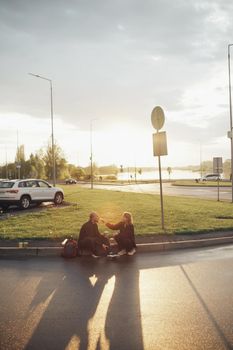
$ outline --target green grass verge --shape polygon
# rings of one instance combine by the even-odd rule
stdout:
[[[54,239],[60,237],[65,237],[71,234],[77,235],[81,226],[87,219],[90,211],[95,210],[99,212],[101,216],[107,220],[115,222],[119,220],[123,211],[127,210],[132,212],[134,217],[135,227],[137,235],[150,234],[158,234],[162,233],[160,219],[160,201],[159,196],[155,195],[119,192],[104,190],[95,190],[86,189],[75,186],[65,186],[66,200],[74,203],[70,206],[58,209],[49,209],[39,212],[30,213],[20,216],[12,216],[5,220],[0,220],[0,239],[31,238],[37,239],[41,238]],[[219,202],[197,199],[165,196],[164,201],[166,230],[169,234],[192,233],[233,229],[232,203]],[[102,232],[106,230],[105,226],[99,225]]]
[[[217,185],[218,185],[216,181],[212,181],[200,182],[195,182],[195,180],[177,180],[172,183],[173,186],[181,186],[198,187],[217,187]],[[220,181],[219,184],[220,187],[231,187],[231,182],[229,181],[225,181],[227,182]]]

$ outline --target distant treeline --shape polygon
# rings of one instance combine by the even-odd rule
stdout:
[[[52,179],[53,168],[52,153],[52,148],[50,142],[46,147],[41,149],[34,154],[32,152],[28,159],[25,158],[24,145],[20,145],[17,150],[15,157],[15,161],[4,165],[0,167],[0,178],[7,178],[11,179],[16,178],[35,178]],[[91,167],[89,166],[85,167],[77,166],[73,164],[69,164],[61,148],[58,144],[55,144],[54,153],[55,153],[56,177],[59,180],[63,180],[69,178],[73,178],[79,180],[86,180],[90,179],[91,173]],[[119,172],[128,172],[132,174],[142,174],[142,173],[155,170],[155,167],[129,167],[122,165],[119,167],[113,164],[105,166],[99,166],[95,163],[93,163],[93,176],[106,178],[107,176],[112,179],[116,179]],[[163,168],[169,172],[169,177],[173,170],[187,170],[204,174],[213,172],[213,161],[204,161],[199,165],[192,165],[184,167]],[[230,177],[231,171],[231,164],[229,159],[224,161],[223,165],[224,177]]]
[[[187,170],[195,172],[199,172],[204,174],[213,172],[213,161],[211,160],[207,160],[209,161],[204,161],[199,165],[191,165],[183,167],[173,168],[174,169]],[[225,177],[229,177],[231,173],[231,161],[232,160],[228,159],[223,162],[223,172],[225,176]]]
[[[15,161],[0,166],[0,179],[9,178],[7,179],[26,178],[40,178],[49,180],[52,179],[53,169],[52,147],[49,143],[46,147],[41,149],[34,154],[32,152],[27,160],[25,157],[24,145],[19,146],[16,152]],[[54,150],[55,158],[56,178],[59,180],[63,180],[69,178],[80,180],[90,179],[91,170],[90,166],[84,167],[77,166],[73,164],[69,164],[61,148],[58,144],[55,144]],[[102,175],[116,176],[119,170],[115,165],[104,166],[98,167],[97,164],[93,163],[93,173],[95,176]]]

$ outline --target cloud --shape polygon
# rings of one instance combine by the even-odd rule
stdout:
[[[182,138],[186,141],[196,143],[196,134],[211,142],[224,135],[227,123],[221,121],[227,119],[227,89],[226,46],[232,40],[233,24],[231,17],[233,10],[233,3],[229,0],[193,0],[144,0],[92,1],[88,0],[12,1],[2,1],[0,17],[0,69],[1,79],[0,110],[2,114],[17,113],[47,120],[50,114],[49,85],[44,81],[28,76],[29,71],[47,76],[53,80],[54,88],[54,109],[56,117],[82,130],[89,130],[90,119],[99,118],[100,129],[108,130],[115,123],[121,124],[126,121],[133,126],[145,129],[149,128],[149,115],[154,105],[163,105],[168,114],[174,141]]]

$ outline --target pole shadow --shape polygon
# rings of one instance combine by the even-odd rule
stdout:
[[[185,277],[189,284],[199,301],[205,311],[207,315],[207,316],[211,322],[213,324],[214,328],[219,336],[226,349],[231,350],[232,348],[232,344],[229,342],[221,328],[216,320],[205,302],[205,301],[201,295],[191,279],[186,271],[182,265],[181,264],[180,268]]]

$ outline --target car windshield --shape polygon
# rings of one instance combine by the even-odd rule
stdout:
[[[0,184],[0,188],[12,188],[15,182],[9,181],[1,181]]]

